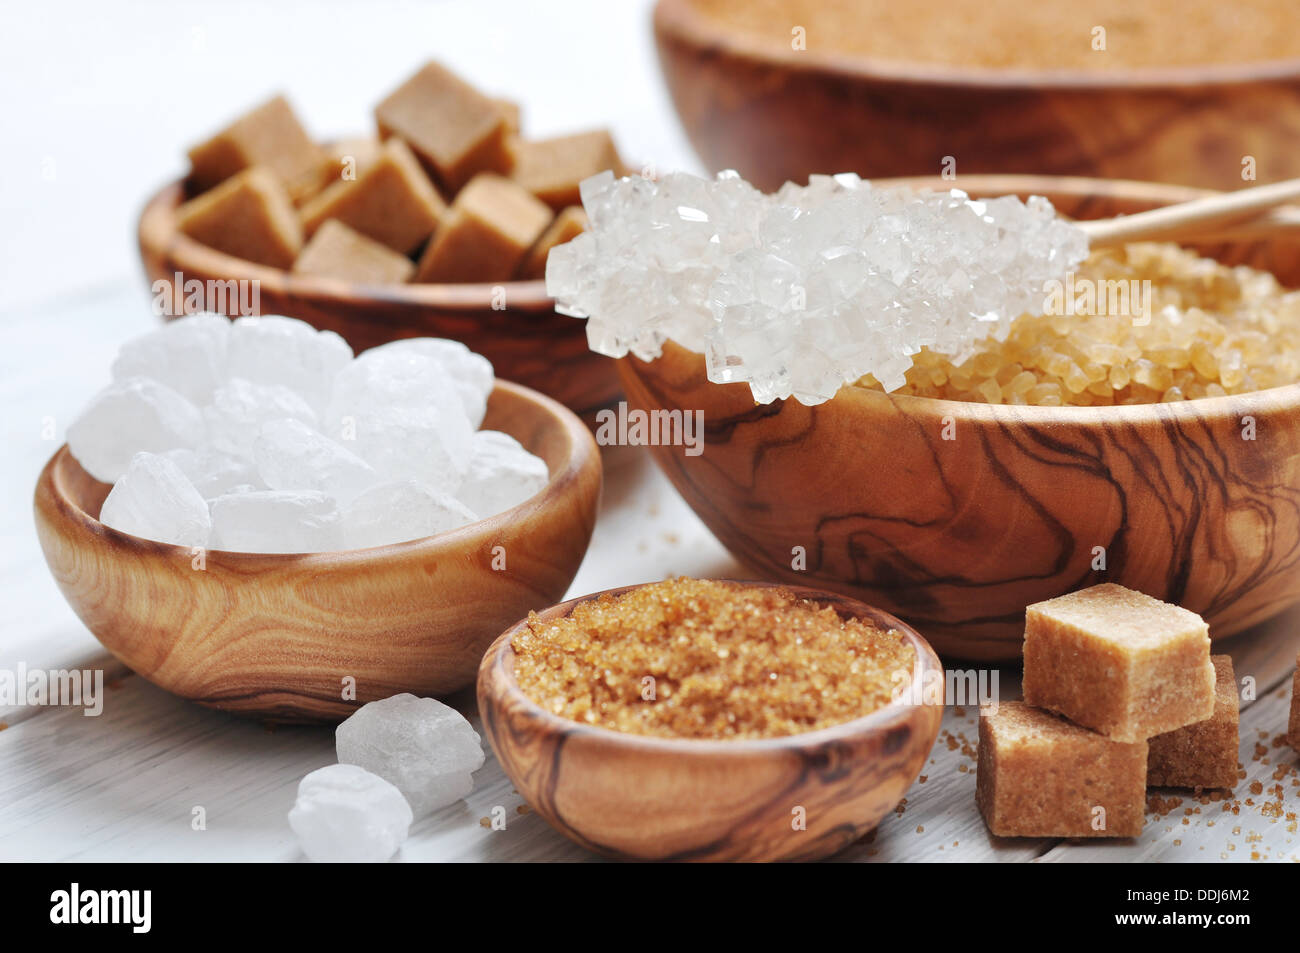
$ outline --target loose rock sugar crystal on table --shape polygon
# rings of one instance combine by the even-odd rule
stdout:
[[[102,523],[125,532],[166,543],[248,552],[285,553],[377,546],[441,533],[508,509],[537,493],[549,479],[546,464],[506,434],[480,430],[495,379],[491,363],[456,341],[415,338],[383,345],[356,356],[340,336],[285,317],[228,318],[203,314],[183,318],[126,343],[112,366],[112,381],[67,429],[70,451],[93,478],[113,485],[100,514]]]
[[[989,335],[1005,339],[1013,318],[1042,304],[1046,282],[1061,279],[1088,254],[1087,235],[1058,217],[1046,198],[973,200],[962,192],[921,193],[899,188],[877,188],[853,174],[810,177],[807,187],[788,183],[772,196],[760,193],[733,172],[721,172],[714,181],[674,172],[657,181],[604,173],[582,182],[581,195],[590,223],[588,231],[550,252],[546,286],[563,313],[586,318],[591,349],[613,357],[657,358],[666,338],[705,355],[710,381],[747,381],[758,403],[792,396],[807,405],[827,401],[839,387],[870,374],[888,390],[899,388],[921,347],[958,357]]]

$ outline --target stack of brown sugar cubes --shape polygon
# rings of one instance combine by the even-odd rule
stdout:
[[[429,63],[381,102],[374,110],[379,136],[319,145],[311,139],[284,98],[276,96],[190,151],[189,191],[198,194],[177,209],[178,228],[191,238],[224,253],[266,266],[372,284],[404,283],[487,282],[542,278],[550,249],[573,238],[587,226],[578,191],[581,181],[606,170],[625,171],[610,134],[604,129],[533,142],[520,137],[518,105],[484,95],[437,63]]]
[[[1027,607],[1024,652],[1023,703],[1005,703],[980,713],[976,801],[992,833],[1001,836],[1070,837],[1133,837],[1143,828],[1147,787],[1232,788],[1238,777],[1238,697],[1232,664],[1228,656],[1211,656],[1207,625],[1197,614],[1117,585],[1107,583]]]

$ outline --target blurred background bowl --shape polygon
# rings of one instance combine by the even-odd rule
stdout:
[[[648,364],[630,356],[619,363],[630,408],[703,410],[704,446],[699,456],[686,456],[681,447],[651,446],[656,460],[692,508],[734,555],[763,578],[836,590],[896,615],[914,626],[943,654],[957,658],[1015,659],[1020,655],[1025,605],[1096,583],[1117,582],[1203,614],[1214,638],[1233,634],[1300,601],[1300,384],[1236,396],[1121,407],[1024,407],[948,401],[844,387],[832,401],[811,408],[791,400],[756,406],[747,384],[709,383],[703,357],[668,341],[662,357]],[[1045,194],[1066,215],[1089,219],[1144,210],[1206,193],[1174,186],[1025,176],[962,176],[956,181],[905,179],[907,185],[945,189],[956,185],[976,196]],[[1286,285],[1300,285],[1300,229],[1269,240],[1199,247],[1209,257],[1271,271]],[[1093,572],[1096,546],[1106,547],[1106,570]],[[1243,418],[1253,418],[1257,439],[1242,439]],[[955,440],[940,439],[947,420],[955,423]],[[807,569],[794,568],[802,552]]]
[[[585,322],[556,313],[542,280],[480,284],[419,284],[361,285],[349,281],[292,273],[236,258],[198,243],[177,230],[175,210],[186,198],[183,183],[174,181],[151,198],[141,214],[137,233],[141,256],[150,284],[166,280],[181,298],[185,281],[258,280],[261,313],[286,315],[341,334],[357,352],[397,339],[422,336],[456,339],[492,362],[498,377],[524,385],[559,401],[589,422],[599,409],[617,401],[621,394],[614,361],[588,350]],[[169,318],[185,313],[176,302],[168,311]]]
[[[826,52],[812,41],[804,51],[760,42],[702,14],[695,0],[659,0],[653,19],[661,69],[688,138],[710,171],[733,168],[760,188],[771,192],[788,180],[803,184],[810,173],[854,172],[873,178],[941,173],[945,157],[954,157],[957,173],[1043,173],[1171,182],[1224,189],[1243,187],[1242,158],[1252,156],[1261,182],[1300,176],[1300,60],[1097,71],[1006,70],[878,60]],[[992,4],[989,16],[1009,15]]]
[[[339,721],[365,703],[399,693],[442,696],[473,683],[484,651],[503,629],[533,609],[553,604],[568,589],[586,552],[594,525],[601,486],[600,456],[588,428],[558,403],[524,388],[499,380],[490,398],[484,427],[508,432],[547,463],[551,479],[537,495],[507,511],[436,536],[368,549],[306,554],[251,554],[210,550],[203,553],[130,535],[103,525],[96,519],[110,487],[91,478],[63,446],[43,469],[35,491],[36,528],[45,559],[66,600],[98,640],[132,670],[170,692],[204,705],[277,721]],[[347,678],[354,679],[354,696],[344,696]]]

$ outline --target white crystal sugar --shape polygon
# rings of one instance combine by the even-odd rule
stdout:
[[[295,802],[287,817],[304,853],[314,863],[377,863],[389,860],[406,840],[413,817],[411,808],[399,790],[388,781],[352,764],[333,764],[309,773],[300,782]]]

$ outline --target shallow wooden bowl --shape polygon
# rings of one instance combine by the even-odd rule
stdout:
[[[288,315],[342,335],[357,352],[397,339],[423,336],[456,339],[491,360],[498,377],[527,386],[555,399],[585,418],[593,419],[596,411],[617,401],[621,395],[615,362],[588,349],[584,322],[556,313],[542,280],[481,284],[418,284],[364,285],[342,280],[293,273],[232,257],[196,242],[177,230],[175,209],[186,198],[182,182],[168,184],[147,202],[138,225],[139,250],[151,287],[164,280],[180,296],[186,281],[258,280],[259,313]],[[180,301],[166,294],[166,312],[169,318],[185,313]],[[238,298],[231,295],[223,312],[238,315]],[[504,291],[504,308],[493,308],[497,288]]]
[[[806,407],[793,400],[756,407],[747,385],[708,383],[703,358],[669,342],[661,358],[649,364],[630,357],[620,362],[630,408],[704,410],[703,453],[687,457],[679,446],[650,449],[684,498],[730,551],[764,578],[813,584],[852,595],[902,617],[925,634],[942,654],[965,658],[1014,659],[1020,655],[1025,605],[1102,581],[1117,582],[1202,613],[1216,638],[1233,634],[1300,601],[1300,384],[1239,396],[1131,407],[1011,407],[891,395],[848,387],[822,406]],[[1043,177],[959,177],[957,184],[975,195],[1044,194],[1068,215],[1087,219],[1153,207],[1204,193],[1172,186]],[[1293,235],[1268,242],[1200,248],[1220,260],[1271,270],[1287,285],[1300,285],[1300,238]],[[1092,570],[1098,545],[1105,548],[1106,571]],[[1256,440],[1242,439],[1247,417],[1253,418]],[[947,420],[955,423],[954,440],[941,439]],[[806,552],[806,569],[793,569],[798,552]],[[911,184],[952,186],[928,179]]]
[[[601,486],[600,456],[588,429],[560,404],[522,387],[499,381],[489,401],[485,427],[506,431],[547,462],[552,478],[540,493],[508,511],[438,536],[370,549],[302,555],[269,555],[208,551],[200,559],[189,549],[141,539],[104,526],[95,518],[110,487],[89,477],[64,446],[43,469],[34,494],[37,531],[48,565],[68,602],[94,635],[130,668],[168,691],[205,705],[280,721],[338,721],[363,703],[401,692],[440,696],[472,683],[485,647],[503,630],[527,611],[560,598],[573,579],[591,538]],[[355,681],[355,698],[343,697],[348,678]]]
[[[478,700],[484,728],[503,770],[526,801],[555,828],[583,846],[607,856],[655,860],[736,861],[810,860],[836,853],[875,827],[897,804],[919,773],[936,739],[942,715],[941,697],[927,698],[922,690],[941,691],[943,668],[921,635],[886,613],[838,595],[792,585],[794,594],[830,605],[844,618],[857,617],[901,632],[916,650],[909,695],[919,703],[894,702],[864,717],[822,730],[772,739],[723,741],[642,736],[589,726],[548,713],[524,694],[515,680],[512,638],[525,621],[502,634],[484,656],[478,679]],[[542,621],[565,617],[580,603],[604,594],[598,593],[540,611]],[[794,830],[795,808],[803,807],[807,829]],[[608,591],[618,595],[639,587],[633,586]]]
[[[958,173],[1046,173],[1163,181],[1217,188],[1240,188],[1243,156],[1254,156],[1261,181],[1300,176],[1300,60],[1251,64],[1094,71],[1000,70],[875,60],[821,52],[814,43],[806,50],[773,50],[702,16],[692,0],[660,0],[655,12],[654,29],[662,71],[688,137],[705,164],[713,171],[731,167],[768,192],[788,180],[803,183],[809,174],[849,171],[876,177],[939,174],[944,156],[955,157]],[[993,6],[990,15],[1011,15]]]

